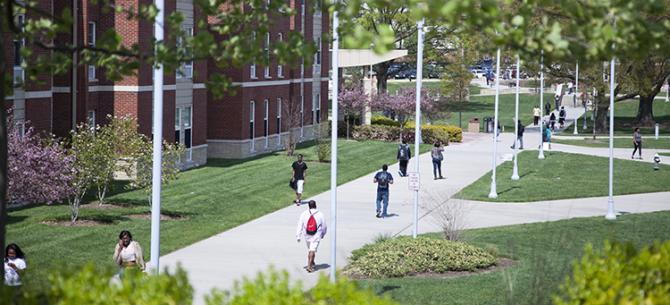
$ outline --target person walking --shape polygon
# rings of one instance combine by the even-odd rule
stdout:
[[[545,137],[546,141],[544,141],[548,143],[548,149],[551,150],[551,142],[552,132],[550,128],[545,128]]]
[[[291,181],[295,183],[296,188],[295,189],[296,196],[295,203],[298,207],[301,203],[301,197],[303,192],[306,175],[308,167],[304,161],[303,163],[303,155],[298,153],[297,160],[292,165],[292,174]]]
[[[525,128],[522,123],[521,120],[518,120],[517,125],[517,138],[515,142],[510,148],[514,149],[516,144],[518,143],[519,145],[519,149],[522,150],[523,150],[523,135],[525,131]]]
[[[554,112],[553,111],[550,115],[549,120],[549,124],[552,131],[555,130],[556,117]]]
[[[642,149],[642,136],[641,136],[639,127],[634,128],[633,138],[634,150],[631,156],[631,159],[634,159],[634,156],[637,150],[639,157],[638,159],[642,159],[641,153]]]
[[[434,180],[440,179],[444,179],[441,172],[441,163],[443,160],[443,153],[444,149],[440,141],[437,141],[431,151],[431,153],[433,168]],[[439,177],[438,175],[439,172]]]
[[[545,109],[544,108],[545,112],[545,115],[549,115],[551,111],[551,107],[550,103],[545,103],[544,107]]]
[[[7,246],[5,250],[4,269],[4,284],[7,286],[21,286],[22,284],[21,279],[27,267],[24,253],[17,244],[13,243]]]
[[[374,177],[373,182],[378,184],[377,190],[376,203],[376,217],[379,218],[388,216],[387,212],[389,197],[389,185],[393,183],[393,179],[392,175],[388,171],[388,165],[384,164],[382,167],[382,171],[376,173]],[[382,207],[382,202],[383,204],[383,210]]]
[[[297,224],[296,237],[298,243],[304,238],[308,250],[306,271],[312,273],[315,269],[315,257],[320,241],[324,238],[327,231],[327,228],[324,216],[317,208],[316,202],[313,200],[308,201],[308,210],[304,211],[300,216]]]
[[[144,271],[146,266],[144,261],[143,252],[140,244],[132,239],[132,234],[126,230],[120,231],[118,242],[115,247],[113,258],[114,262],[120,267],[119,271],[115,276],[116,279],[121,279],[126,269],[132,268]]]
[[[407,167],[408,163],[411,158],[411,152],[410,147],[407,143],[405,139],[403,139],[401,144],[399,146],[397,153],[397,159],[399,162],[399,175],[402,177],[407,176]]]
[[[538,125],[541,114],[541,111],[539,107],[537,106],[533,108],[533,119],[534,117],[533,123],[534,121],[533,125],[536,126]]]
[[[561,106],[559,113],[559,124],[560,128],[562,128],[564,127],[567,114],[565,109],[564,106]]]

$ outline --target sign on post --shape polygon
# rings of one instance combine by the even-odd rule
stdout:
[[[415,172],[408,172],[408,180],[409,190],[414,191],[419,191],[420,185],[419,173]]]

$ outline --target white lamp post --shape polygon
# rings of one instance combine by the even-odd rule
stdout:
[[[610,103],[609,136],[609,159],[608,192],[608,210],[605,219],[612,220],[616,219],[616,215],[614,210],[613,191],[613,159],[614,137],[614,98],[615,100],[614,92],[614,88],[615,80],[614,82],[615,72],[615,60],[613,57],[610,64]]]
[[[579,96],[578,92],[579,78],[579,66],[577,62],[576,67],[575,86],[575,97],[574,95],[575,101],[577,101]],[[577,126],[578,121],[578,117],[576,116],[575,115],[574,122],[574,129],[573,134],[576,135],[578,134]],[[586,118],[586,113],[584,113],[584,121]]]
[[[424,25],[424,20],[422,20],[417,22],[417,35],[418,39],[417,44],[417,74],[416,91],[415,120],[415,170],[417,177],[419,174],[419,153],[420,149],[419,145],[421,136],[420,132],[421,124],[421,110],[420,105],[421,97],[422,77],[423,55]],[[418,217],[419,195],[419,191],[417,187],[414,191],[414,200],[413,223],[413,238],[416,238],[418,233]]]
[[[163,97],[163,64],[157,64],[153,71],[153,153],[152,176],[152,195],[151,218],[150,264],[156,274],[160,271],[159,257],[160,259],[160,226],[161,192],[162,149]],[[157,14],[155,20],[154,29],[155,41],[158,43],[163,41],[164,37],[164,0],[156,0]]]
[[[337,244],[336,240],[337,234],[337,141],[338,119],[338,102],[339,80],[339,36],[338,31],[339,27],[338,8],[336,7],[333,14],[333,41],[331,61],[332,88],[331,97],[332,108],[331,123],[331,175],[330,179],[331,205],[331,259],[330,278],[331,282],[336,282],[336,248]],[[333,0],[334,4],[337,5],[337,0]]]
[[[498,47],[496,58],[496,77],[495,84],[496,88],[495,99],[495,105],[493,138],[492,168],[491,184],[490,188],[490,192],[488,197],[492,199],[497,198],[496,181],[496,166],[497,144],[498,116],[499,102],[499,87],[500,65],[500,57],[501,51]]]
[[[540,106],[542,114],[544,113],[543,99],[544,87],[544,71],[543,54],[543,50],[541,56],[540,79]],[[544,115],[541,115],[540,132],[540,141],[541,139],[538,157],[538,159],[542,160],[545,159],[543,147],[544,147],[543,137],[544,129]]]
[[[518,167],[518,157],[519,141],[518,136],[519,128],[518,124],[519,118],[519,92],[520,76],[519,78],[520,70],[520,59],[517,53],[516,72],[516,81],[515,104],[515,118],[514,122],[515,126],[515,133],[514,152],[513,173],[511,179],[514,180],[519,180]]]

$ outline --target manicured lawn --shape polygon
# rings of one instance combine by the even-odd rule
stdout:
[[[609,139],[601,136],[594,140],[591,138],[583,138],[578,140],[568,139],[552,139],[552,143],[556,143],[590,147],[609,147]],[[670,138],[660,138],[657,140],[650,136],[648,137],[643,137],[643,149],[670,149]],[[633,149],[632,136],[629,138],[614,138],[614,148],[628,148]]]
[[[401,80],[397,82],[387,82],[387,89],[389,93],[393,94],[401,88],[416,88],[416,83],[414,79],[411,83],[407,80]],[[422,87],[423,87],[429,90],[439,90],[441,85],[441,81],[436,81],[430,80],[432,81],[426,81],[422,82]],[[474,95],[480,94],[481,87],[477,86],[473,86],[469,86],[471,96]]]
[[[608,158],[558,152],[545,152],[546,160],[537,160],[537,151],[525,151],[519,155],[519,174],[521,179],[517,181],[511,180],[513,162],[507,161],[497,167],[497,199],[489,199],[488,194],[490,189],[491,173],[489,172],[457,194],[459,198],[482,201],[503,202],[528,202],[544,200],[605,196],[608,194]],[[670,191],[670,166],[661,164],[662,170],[654,171],[650,163],[614,159],[614,194],[618,195],[640,193]]]
[[[161,222],[161,254],[165,254],[290,205],[294,195],[288,185],[291,174],[290,165],[296,158],[286,157],[283,151],[246,160],[209,160],[206,166],[184,172],[177,181],[163,188],[162,212],[184,216],[186,220],[169,220]],[[19,244],[26,254],[30,270],[27,280],[43,284],[48,271],[53,268],[67,266],[76,267],[92,260],[101,266],[113,267],[112,254],[120,230],[130,230],[144,248],[145,258],[149,260],[150,224],[148,219],[128,218],[129,214],[146,213],[150,211],[145,193],[141,191],[123,192],[122,185],[115,185],[114,194],[108,200],[118,205],[126,204],[130,207],[101,209],[95,208],[81,208],[80,219],[94,219],[106,221],[108,225],[88,227],[50,226],[40,223],[45,220],[69,219],[68,205],[38,206],[14,210],[9,213],[7,241]],[[338,184],[344,183],[379,169],[383,163],[395,163],[397,144],[381,142],[361,142],[341,140],[339,146],[339,159]],[[304,196],[308,197],[329,190],[330,163],[317,163],[314,146],[299,148],[309,166]],[[430,150],[427,144],[422,150]]]
[[[466,231],[463,238],[466,242],[483,247],[497,249],[500,255],[516,260],[516,265],[506,270],[451,279],[429,278],[408,278],[358,281],[362,286],[370,288],[380,294],[386,294],[404,305],[486,305],[529,304],[538,305],[551,304],[550,296],[558,291],[558,287],[571,272],[571,262],[580,258],[587,243],[593,244],[595,249],[601,249],[605,240],[630,243],[639,247],[668,239],[670,235],[670,212],[656,212],[658,213],[624,215],[613,221],[604,220],[604,217],[584,218],[551,222]],[[441,238],[436,234],[430,234],[436,238]]]
[[[632,135],[635,126],[634,121],[638,110],[639,100],[627,100],[615,104],[615,134],[620,135]],[[660,124],[659,131],[661,135],[670,135],[670,103],[667,103],[662,100],[658,99],[654,101],[653,111],[656,122]],[[578,123],[580,133],[593,134],[593,122],[591,119],[591,114],[590,110],[587,114],[587,130],[582,129],[583,122],[581,118]],[[654,128],[641,128],[641,133],[646,134],[654,134]],[[606,134],[609,133],[609,129],[607,129]]]
[[[659,155],[664,156],[670,156],[670,153],[659,153]]]

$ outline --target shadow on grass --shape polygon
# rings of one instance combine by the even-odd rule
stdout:
[[[402,288],[400,287],[402,286],[392,285],[386,285],[381,288],[381,289],[378,293],[378,295],[383,295],[383,294],[394,290]]]
[[[18,223],[23,221],[27,218],[29,217],[25,216],[13,216],[8,214],[7,217],[6,222],[7,220],[6,224],[11,224]]]
[[[498,192],[498,195],[502,195],[503,194],[511,191],[517,189],[521,189],[521,187],[515,186],[508,188],[504,190]]]
[[[115,224],[121,221],[127,220],[127,218],[121,215],[96,214],[91,215],[79,215],[76,221],[91,221],[102,224]],[[41,221],[46,222],[69,222],[70,220],[69,215],[58,215],[60,216],[50,217],[45,218]]]

